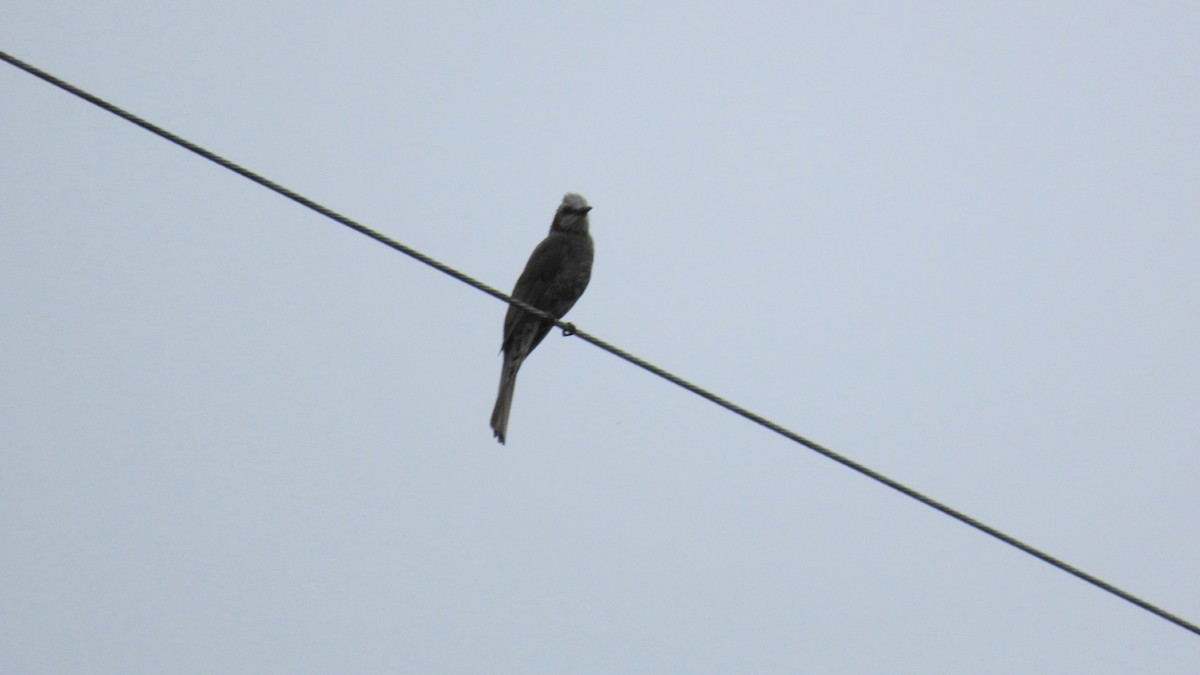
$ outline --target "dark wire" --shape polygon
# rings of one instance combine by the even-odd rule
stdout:
[[[611,344],[512,297],[442,263],[261,176],[8,54],[0,50],[1,59],[43,80],[304,206],[498,299],[543,317],[568,334],[572,334],[610,353],[857,472],[1084,581],[1198,635],[1200,627],[1098,578],[871,469],[801,436],[761,416],[710,392]]]

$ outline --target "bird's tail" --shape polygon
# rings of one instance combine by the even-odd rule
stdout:
[[[511,358],[506,355],[502,369],[497,397],[491,418],[491,427],[495,436],[501,444],[505,443],[508,422],[516,378],[523,359]]]

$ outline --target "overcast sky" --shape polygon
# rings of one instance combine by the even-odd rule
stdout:
[[[592,285],[567,318],[594,333],[1189,620],[1200,621],[1200,14],[1196,3],[472,3],[10,0],[0,5],[0,48],[495,286],[509,290],[567,190],[589,198],[597,253]],[[489,431],[505,305],[2,63],[0,67],[0,671],[7,673],[1200,673],[1200,638],[587,345],[552,333],[522,368],[505,447]]]

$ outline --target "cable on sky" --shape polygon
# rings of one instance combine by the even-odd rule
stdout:
[[[1188,621],[1097,577],[1067,563],[855,461],[804,437],[766,418],[706,390],[643,359],[514,298],[463,273],[251,171],[0,50],[0,59],[22,70],[254,182],[330,219],[411,257],[478,290],[550,321],[567,335],[574,335],[593,345],[732,412],[973,528],[1161,618],[1200,636],[1200,625]]]

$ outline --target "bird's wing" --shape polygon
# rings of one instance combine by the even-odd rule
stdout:
[[[558,236],[550,235],[535,248],[515,286],[512,295],[516,299],[546,311],[553,311],[555,306],[552,296],[556,278],[562,269],[564,261],[568,253],[569,242]],[[538,327],[533,331],[538,334],[533,341],[535,345],[549,328],[540,326],[542,321],[530,316],[515,306],[510,306],[506,315],[504,325],[504,345],[509,344],[517,327],[523,324]]]
[[[546,294],[561,271],[569,251],[569,242],[564,237],[552,235],[544,239],[534,250],[517,282],[513,293],[513,297],[542,309],[547,299]]]

